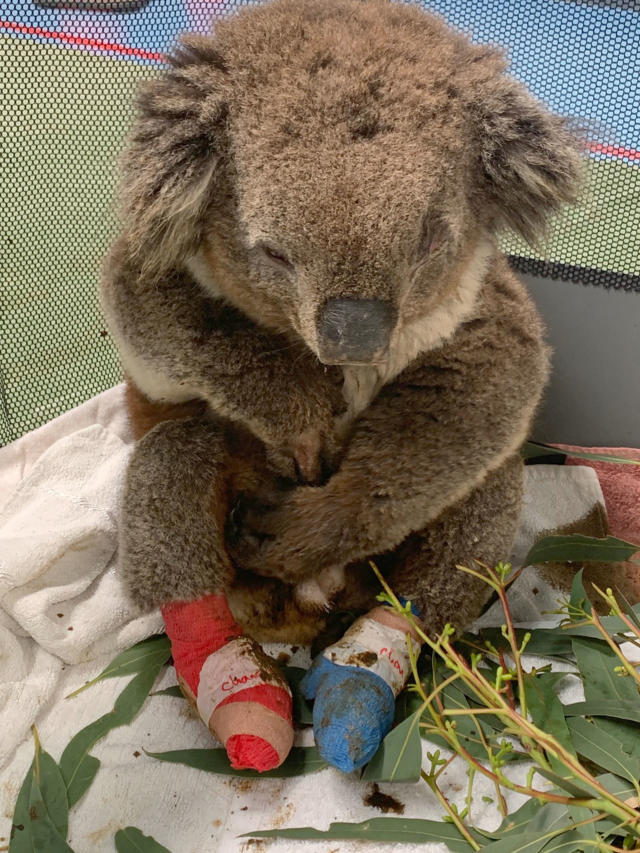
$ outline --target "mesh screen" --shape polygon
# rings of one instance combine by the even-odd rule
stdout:
[[[256,0],[141,0],[72,2],[3,0],[0,27],[3,132],[0,174],[1,283],[0,440],[4,444],[121,380],[119,362],[97,306],[97,279],[100,260],[115,231],[113,195],[117,157],[130,116],[130,105],[137,82],[161,70],[164,54],[182,31],[208,31],[214,19]],[[590,129],[590,185],[581,204],[559,218],[543,251],[537,254],[511,237],[504,242],[518,269],[606,286],[640,290],[640,203],[640,114],[638,97],[640,58],[640,0],[612,2],[550,0],[428,0],[421,4],[438,12],[479,41],[497,42],[509,48],[513,72],[555,110],[576,117]]]

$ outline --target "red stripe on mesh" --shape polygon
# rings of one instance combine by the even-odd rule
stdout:
[[[0,28],[6,29],[26,35],[52,39],[77,46],[90,47],[104,51],[133,57],[159,61],[166,61],[165,54],[138,47],[125,45],[85,36],[80,36],[60,31],[50,30],[34,26],[26,25],[11,21],[0,21]]]

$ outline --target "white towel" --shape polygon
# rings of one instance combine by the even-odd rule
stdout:
[[[44,747],[58,760],[65,745],[78,730],[111,708],[126,679],[106,680],[70,701],[62,697],[96,675],[118,651],[163,628],[159,613],[139,617],[126,600],[116,574],[118,504],[132,440],[124,416],[123,389],[120,385],[0,451],[0,848],[7,842],[15,797],[34,750],[28,728],[35,722]],[[360,821],[380,814],[362,803],[368,785],[329,769],[318,775],[285,780],[240,780],[206,775],[182,766],[159,763],[140,754],[142,746],[152,750],[213,746],[211,738],[183,700],[152,696],[132,725],[115,730],[91,751],[103,762],[91,789],[70,813],[70,842],[76,853],[114,851],[113,835],[119,827],[134,824],[176,853],[203,853],[207,850],[238,853],[262,848],[236,838],[249,829],[311,824],[325,829],[331,820]],[[534,466],[526,470],[525,508],[513,560],[521,559],[540,532],[578,520],[603,499],[595,472],[584,467]],[[555,607],[557,594],[527,570],[511,592],[518,622],[541,620],[541,611]],[[406,817],[441,818],[441,808],[422,785],[397,785],[386,788],[405,805]],[[463,767],[454,762],[443,783],[452,799],[463,797],[466,783]],[[375,850],[429,853],[445,849],[438,845],[383,845]],[[343,853],[361,848],[344,841],[317,845],[321,853],[338,849]],[[482,619],[482,624],[500,624],[502,615],[493,607]],[[279,841],[273,849],[297,852],[299,844]],[[483,826],[496,823],[491,810],[477,816]],[[477,792],[477,810],[483,809],[481,795],[492,795],[488,787]],[[310,744],[310,730],[298,734],[297,743]],[[176,679],[171,668],[163,676],[162,687]],[[573,700],[580,699],[578,684],[573,684]]]

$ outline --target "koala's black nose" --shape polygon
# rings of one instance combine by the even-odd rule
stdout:
[[[395,314],[390,303],[372,299],[341,298],[328,301],[321,310],[317,322],[317,328],[320,359],[326,363],[362,363],[375,362],[386,355]]]

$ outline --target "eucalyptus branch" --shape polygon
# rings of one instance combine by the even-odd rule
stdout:
[[[497,594],[505,614],[506,623],[503,627],[503,635],[508,643],[514,669],[508,668],[498,649],[490,646],[489,653],[496,655],[500,664],[490,679],[479,665],[488,649],[472,650],[470,662],[453,644],[455,629],[447,624],[438,638],[432,639],[407,606],[401,604],[375,565],[371,564],[385,592],[383,598],[405,617],[417,635],[452,674],[437,684],[435,664],[433,668],[433,689],[427,694],[421,681],[413,648],[409,651],[415,686],[423,701],[421,713],[427,712],[431,722],[419,722],[428,735],[437,735],[453,753],[446,766],[458,755],[468,764],[472,784],[474,774],[481,774],[494,783],[502,815],[507,813],[502,787],[544,802],[591,809],[597,815],[580,824],[611,816],[634,837],[640,838],[640,815],[629,802],[625,802],[609,792],[553,735],[539,728],[528,716],[522,659],[530,634],[519,645],[506,594],[510,565],[498,564],[494,569],[477,562],[485,573],[459,565],[460,570],[485,581]],[[501,721],[504,736],[516,738],[525,748],[533,764],[525,785],[516,783],[506,775],[503,768],[513,747],[509,741],[503,740],[498,746],[492,746],[493,735],[485,735],[480,722],[483,715],[493,715]],[[555,770],[550,761],[554,759],[561,765],[569,778],[573,778],[585,788],[585,796],[576,797],[534,787],[533,778],[536,772]],[[637,682],[640,676],[626,659],[597,616],[567,602],[566,611],[597,628]],[[448,802],[435,781],[444,768],[439,766],[423,776],[465,838],[470,838],[462,819],[469,814],[470,796],[467,792],[467,810],[462,814]],[[457,681],[474,697],[480,707],[448,708],[442,701],[444,687]],[[464,743],[455,721],[465,717],[474,721],[478,739],[464,733]],[[480,743],[487,755],[486,761],[471,754],[465,744]],[[510,688],[512,679],[517,680],[519,689],[519,709],[515,704]],[[632,624],[615,602],[616,613],[627,627]],[[599,592],[613,607],[611,591]],[[603,842],[589,843],[603,850],[613,849]]]
[[[640,630],[622,609],[619,604],[611,588],[607,588],[604,593],[596,584],[591,584],[597,593],[605,600],[610,607],[613,614],[619,618],[627,627],[629,631],[636,639],[625,637],[625,641],[637,643],[640,639]]]
[[[456,810],[442,793],[436,781],[435,776],[427,774],[423,769],[421,776],[436,796],[439,801],[446,811],[450,819],[474,850],[480,850],[479,844],[475,841]]]

